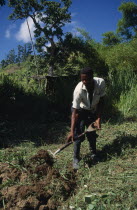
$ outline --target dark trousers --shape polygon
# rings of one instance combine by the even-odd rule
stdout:
[[[92,123],[96,120],[96,115],[92,113],[89,111],[83,109],[79,109],[81,110],[78,110],[78,117],[75,128],[74,135],[75,140],[74,145],[74,158],[75,158],[79,159],[80,151],[81,142],[83,142],[85,138],[85,136],[83,136],[79,138],[78,137],[80,134],[84,132],[85,128],[86,126],[86,128]],[[90,132],[86,134],[87,139],[89,142],[89,147],[90,151],[94,154],[96,154],[96,138],[97,136],[96,131],[92,131],[94,132]]]

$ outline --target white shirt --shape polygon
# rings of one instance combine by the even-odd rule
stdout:
[[[90,105],[90,101],[89,94],[85,86],[82,81],[78,83],[75,89],[73,94],[73,98],[72,107],[76,109],[78,109],[82,108],[88,110],[92,110],[90,111],[95,112],[97,105],[99,102],[101,96],[102,98],[105,94],[105,83],[104,79],[96,77],[93,78],[94,82],[94,88],[92,102]]]

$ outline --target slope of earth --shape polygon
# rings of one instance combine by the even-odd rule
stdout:
[[[76,172],[72,170],[73,148],[72,144],[61,152],[57,154],[54,159],[48,151],[48,150],[55,151],[62,146],[62,135],[59,145],[56,141],[55,145],[51,139],[52,144],[43,144],[43,146],[38,147],[33,142],[25,141],[15,147],[0,150],[0,187],[1,191],[0,198],[0,209],[40,209],[38,210],[46,209],[68,209],[87,210],[92,209],[97,210],[116,209],[114,210],[125,209],[133,210],[137,209],[137,129],[137,121],[132,122],[126,121],[125,122],[114,124],[106,123],[102,125],[102,130],[97,132],[99,136],[97,143],[99,162],[93,162],[90,158],[89,154],[88,141],[83,141],[81,148],[81,154],[80,169]],[[58,135],[62,129],[61,123],[57,130],[55,130],[56,135],[54,135],[54,125],[51,126],[51,137],[58,138]],[[64,134],[64,141],[68,129],[66,129],[66,134]]]

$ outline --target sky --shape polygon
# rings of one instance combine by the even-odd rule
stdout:
[[[70,8],[70,10],[72,17],[71,23],[67,24],[66,25],[64,31],[71,32],[75,35],[77,35],[76,27],[77,28],[81,28],[88,32],[92,39],[93,39],[98,42],[101,42],[103,37],[102,34],[107,32],[110,31],[116,31],[118,21],[121,19],[122,15],[118,10],[118,8],[124,0],[72,0],[72,4]],[[5,59],[10,50],[14,49],[16,50],[18,45],[22,45],[22,46],[26,43],[30,42],[30,38],[29,33],[26,22],[26,20],[20,20],[14,21],[8,20],[8,16],[12,13],[12,9],[6,6],[2,6],[1,8],[0,6],[0,18],[1,22],[0,31],[0,60]],[[33,22],[29,17],[28,21],[32,37],[34,36],[33,29],[34,31],[34,26]],[[132,2],[137,3],[137,0],[135,0]]]

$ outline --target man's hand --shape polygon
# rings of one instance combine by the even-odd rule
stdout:
[[[72,132],[71,131],[67,138],[67,142],[71,142],[72,141],[73,143],[74,139],[74,133]]]
[[[94,127],[100,130],[101,128],[101,121],[99,117],[95,122],[94,125]]]

